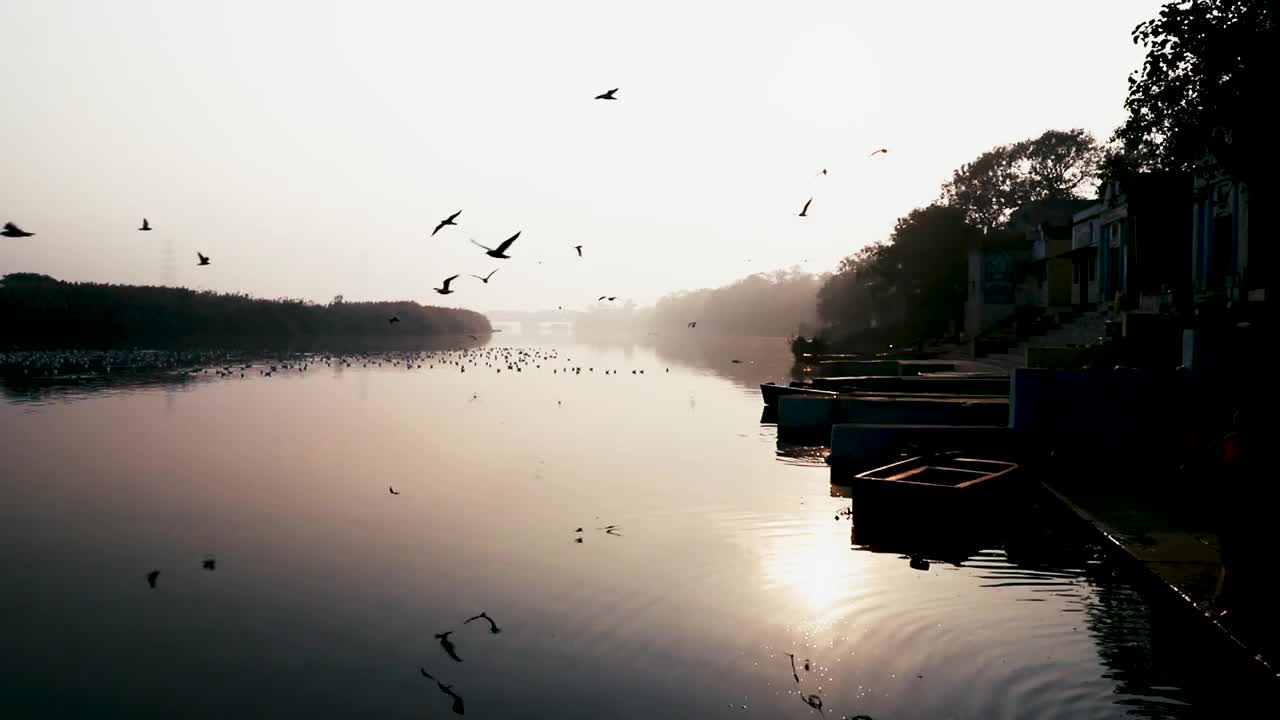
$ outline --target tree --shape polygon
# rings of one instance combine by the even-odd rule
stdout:
[[[887,248],[880,258],[881,274],[890,280],[901,298],[906,313],[903,322],[906,339],[917,341],[946,334],[954,323],[962,325],[966,292],[968,251],[981,240],[981,232],[966,221],[964,212],[960,208],[933,205],[917,209],[898,221]]]
[[[1083,129],[1047,131],[1038,137],[996,147],[955,171],[951,180],[942,187],[942,203],[962,210],[966,221],[974,227],[989,230],[1003,226],[1014,209],[1041,199],[1079,197],[1081,189],[1092,186],[1102,154],[1094,137]]]
[[[1143,67],[1130,75],[1126,104],[1129,116],[1114,136],[1124,152],[1112,163],[1140,170],[1197,171],[1222,172],[1252,187],[1275,187],[1274,175],[1278,144],[1274,118],[1268,110],[1280,71],[1280,6],[1273,0],[1176,0],[1165,5],[1157,17],[1136,26],[1132,39],[1147,49]]]
[[[917,342],[947,334],[955,322],[962,322],[966,294],[968,250],[981,240],[981,232],[966,221],[964,211],[955,207],[933,205],[916,209],[898,221],[888,242],[868,246],[843,261],[837,273],[829,277],[818,294],[818,313],[836,335],[851,336],[874,329],[885,342]]]

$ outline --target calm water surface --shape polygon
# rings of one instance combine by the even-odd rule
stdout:
[[[820,452],[779,448],[773,427],[760,425],[759,380],[782,379],[787,365],[784,343],[757,341],[668,350],[571,344],[524,346],[542,356],[516,371],[491,367],[494,349],[422,359],[422,369],[385,363],[279,371],[112,387],[7,390],[0,402],[0,715],[7,717],[451,717],[452,700],[419,674],[423,667],[464,698],[467,716],[482,718],[738,718],[743,717],[1022,718],[1211,717],[1241,693],[1212,671],[1217,661],[1183,648],[1181,630],[1091,547],[1049,522],[1022,522],[1017,529],[991,528],[982,541],[939,548],[928,571],[915,570],[899,552],[864,548],[852,523],[833,516],[851,503],[830,486]],[[448,629],[461,662],[450,659],[434,636]],[[503,631],[462,620],[484,610]],[[144,578],[151,569],[162,571],[154,591]],[[200,568],[206,554],[216,555],[216,571]],[[803,699],[821,697],[821,712]]]

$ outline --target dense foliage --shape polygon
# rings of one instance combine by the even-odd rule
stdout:
[[[1280,75],[1280,4],[1272,0],[1178,0],[1164,5],[1158,16],[1136,27],[1132,37],[1148,51],[1142,67],[1130,76],[1126,107],[1129,116],[1115,134],[1126,160],[1143,170],[1222,172],[1255,187],[1275,187],[1275,163],[1280,157],[1280,139],[1270,107]]]
[[[388,340],[399,346],[404,338],[489,333],[489,321],[474,311],[420,305],[413,302],[345,302],[338,298],[327,306],[298,300],[265,300],[237,294],[221,294],[180,288],[63,282],[43,275],[19,273],[0,278],[0,347],[72,348],[142,346],[146,347],[265,345],[298,339]],[[400,318],[397,324],[388,323],[392,316]]]
[[[871,347],[855,349],[876,349],[887,344],[910,344],[951,334],[963,326],[963,315],[966,292],[968,251],[981,239],[981,233],[966,221],[963,209],[938,205],[916,209],[899,220],[888,242],[868,246],[843,261],[837,273],[829,278],[819,292],[818,312],[832,335],[841,339],[863,334]]]
[[[1015,209],[1034,201],[1052,198],[1075,198],[1093,190],[1102,152],[1092,134],[1080,129],[1049,130],[1037,137],[995,147],[954,171],[953,176],[942,188],[942,204],[963,210],[966,221],[975,227],[987,230],[1002,227]]]

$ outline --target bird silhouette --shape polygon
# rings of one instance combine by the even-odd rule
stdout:
[[[3,227],[3,229],[0,233],[1,236],[16,238],[33,236],[35,233],[28,232],[23,230],[15,224],[11,222],[6,222]]]
[[[601,100],[616,100],[619,99],[615,97],[615,93],[618,92],[619,88],[615,88],[596,96],[594,99]]]
[[[490,248],[479,243],[472,239],[472,243],[486,250],[486,254],[497,259],[509,259],[509,256],[504,253],[521,234],[519,231],[499,245],[497,248]]]
[[[441,288],[435,288],[435,291],[440,294],[445,295],[450,294],[454,292],[449,286],[452,281],[459,276],[456,274],[449,277],[444,280]]]
[[[452,685],[445,686],[436,678],[424,668],[420,667],[420,672],[423,677],[430,680],[435,681],[441,692],[450,696],[453,700],[452,708],[455,713],[460,715],[464,715],[464,707],[462,698],[452,691]]]
[[[202,568],[208,571],[212,571],[216,569],[216,559],[212,554],[206,555],[202,561]]]
[[[142,223],[141,227],[138,228],[139,231],[149,231],[152,229],[149,224],[148,219],[144,217]]]
[[[818,174],[819,174],[824,176],[828,174],[828,173],[827,169],[823,168]]]
[[[617,297],[615,296],[610,296],[606,299],[611,302],[618,300],[617,299]]]
[[[199,252],[197,252],[199,266],[205,266],[210,264],[210,257],[206,256]]]
[[[797,215],[800,217],[807,217],[807,212],[809,208],[812,201],[811,197],[805,204],[801,212]]]
[[[881,153],[886,154],[889,152],[887,148],[882,147],[872,152],[868,157],[872,157],[876,155]]]
[[[392,317],[388,319],[389,324],[395,324],[400,322],[400,320],[397,315]]]
[[[156,586],[158,577],[160,574],[160,570],[153,570],[147,574],[146,578],[150,588],[154,589]]]
[[[480,280],[486,284],[490,281],[489,280],[499,269],[495,269],[485,276],[472,275],[470,276]]]
[[[475,620],[483,619],[489,622],[490,628],[490,632],[493,634],[499,634],[501,630],[490,616],[488,616],[486,612],[482,612],[477,615],[469,618],[463,624],[468,624]]]
[[[687,327],[692,328],[696,328],[697,322],[698,321],[692,321],[687,324]]]
[[[401,494],[399,492],[395,490],[393,486],[389,486],[389,493],[392,495],[397,495]]]
[[[444,685],[437,680],[437,685],[441,692],[451,697],[453,701],[452,706],[452,710],[455,714],[464,715],[465,711],[463,698],[452,690],[452,685]]]
[[[581,245],[577,245],[573,247],[577,252],[578,256],[581,257],[583,256],[582,250],[583,246]]]
[[[439,222],[431,234],[433,236],[441,229],[446,226],[453,225],[457,226],[455,220],[459,215],[463,211],[459,210],[445,219]]]
[[[449,639],[449,635],[453,634],[453,630],[440,634],[436,634],[435,638],[439,640],[441,646],[448,655],[455,661],[460,663],[464,661],[456,654],[456,648],[453,642]]]

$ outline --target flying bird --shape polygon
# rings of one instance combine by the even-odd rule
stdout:
[[[208,571],[212,571],[216,569],[216,559],[212,554],[207,554],[202,561],[202,568]]]
[[[6,222],[3,227],[3,231],[0,231],[0,235],[13,238],[28,237],[33,236],[35,233],[28,232],[23,230],[15,224],[11,222]]]
[[[811,197],[805,204],[801,212],[797,215],[800,217],[807,217],[807,211],[809,208],[812,201]]]
[[[470,276],[480,280],[486,284],[490,281],[489,280],[499,269],[495,269],[485,276],[472,275]]]
[[[152,229],[149,224],[148,219],[144,217],[142,222],[142,226],[137,229],[140,231],[149,231]]]
[[[615,93],[618,92],[619,88],[615,88],[596,96],[594,99],[601,100],[616,100]]]
[[[464,702],[462,697],[452,691],[452,685],[444,685],[437,680],[437,685],[441,692],[451,697],[453,701],[452,706],[452,711],[456,714],[461,715],[465,715]]]
[[[446,226],[453,225],[457,226],[455,220],[459,215],[463,211],[459,210],[442,221],[436,226],[431,235],[433,236],[441,229]]]
[[[690,328],[696,328],[697,322],[698,321],[691,321],[686,325]]]
[[[395,324],[400,322],[400,320],[397,315],[392,317],[388,319],[389,324]]]
[[[881,148],[876,150],[871,153],[868,157],[872,157],[876,155],[881,153],[886,154],[889,152],[887,148]]]
[[[210,264],[210,257],[206,256],[199,252],[197,252],[199,266],[206,266]]]
[[[442,634],[436,634],[435,638],[439,640],[442,648],[456,662],[463,662],[461,658],[456,654],[456,648],[454,644],[449,638],[453,631],[449,631]]]
[[[452,281],[459,276],[456,274],[449,277],[444,280],[441,288],[435,288],[436,292],[443,295],[446,295],[454,292],[449,286]]]
[[[502,631],[496,624],[492,618],[488,616],[486,612],[482,612],[477,615],[467,619],[463,624],[467,624],[475,620],[483,619],[489,622],[490,628],[490,632],[493,634],[498,634]]]
[[[582,257],[583,253],[582,252],[583,245],[576,245],[574,247],[579,257]]]
[[[824,168],[818,174],[824,176],[828,174],[828,170]]]
[[[160,571],[158,570],[153,570],[147,574],[146,578],[150,588],[155,589],[157,581]]]
[[[401,493],[397,491],[396,491],[393,486],[389,486],[389,493],[392,495],[398,495]]]
[[[488,256],[498,259],[509,259],[509,256],[504,253],[513,243],[520,236],[521,232],[519,231],[506,240],[496,248],[490,248],[479,243],[472,239],[472,243],[486,250]]]

